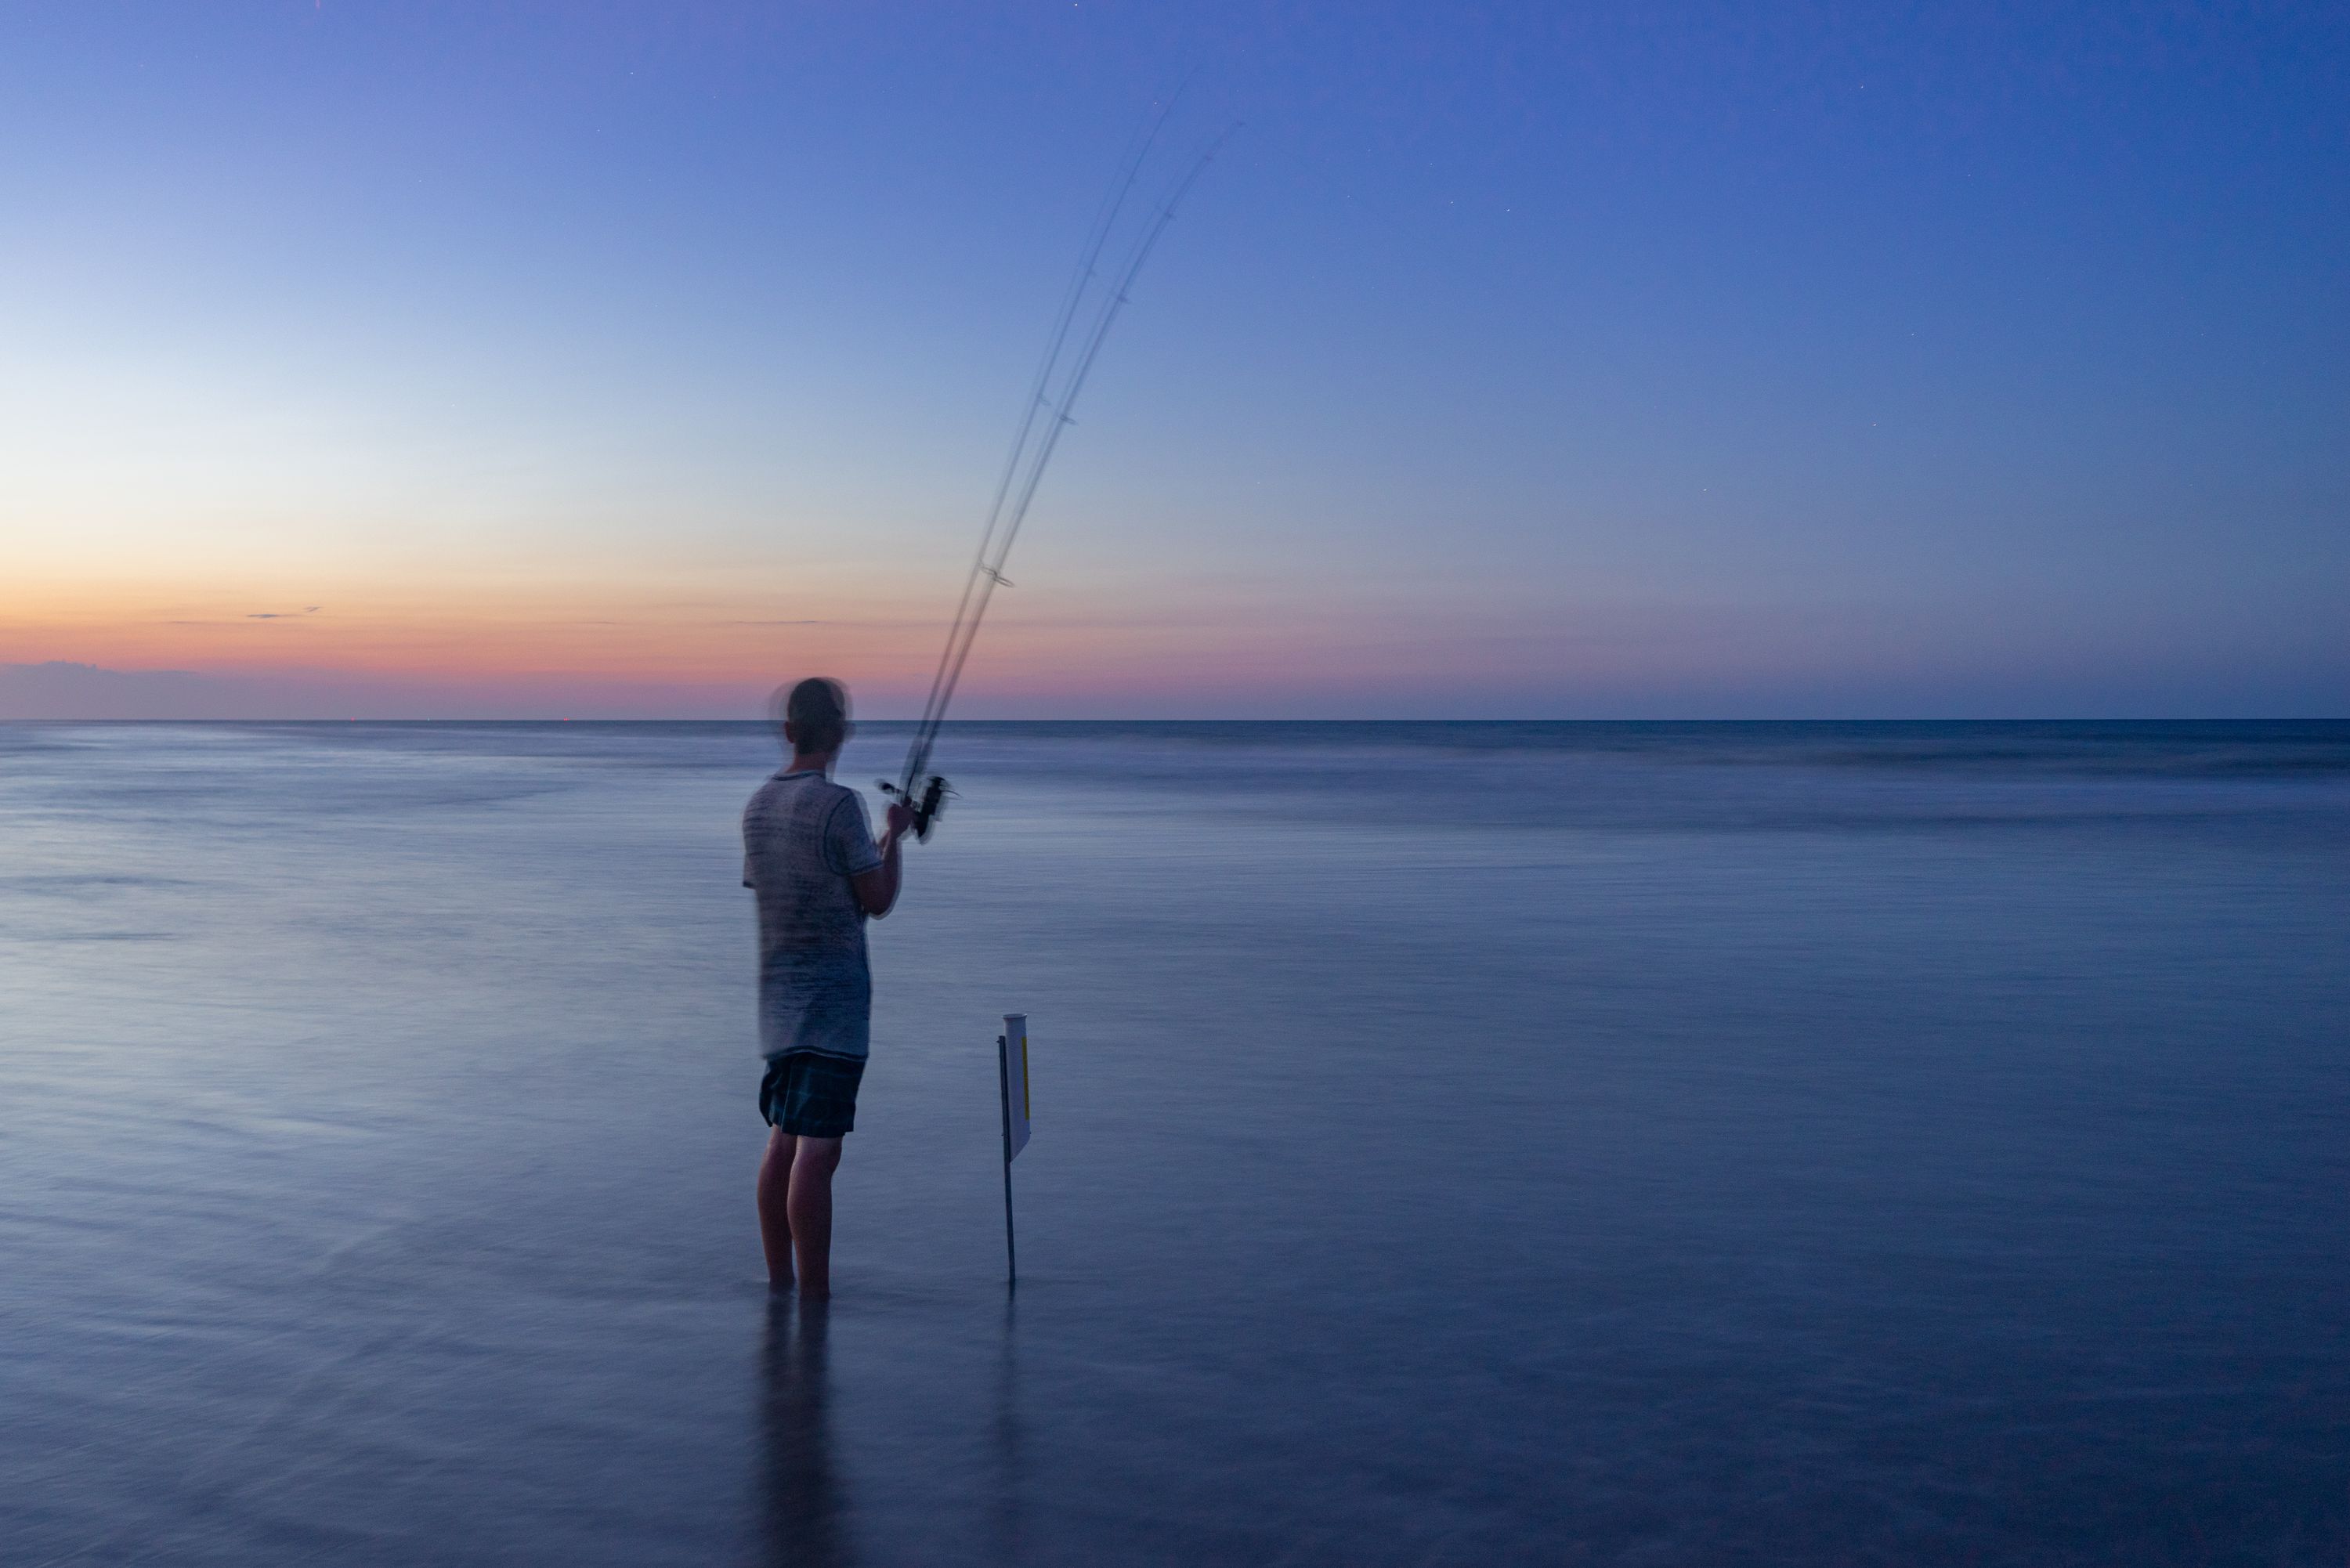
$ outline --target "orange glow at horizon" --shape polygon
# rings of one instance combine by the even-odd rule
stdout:
[[[655,585],[636,595],[572,584],[525,591],[259,587],[197,594],[174,587],[87,581],[21,586],[0,599],[0,665],[68,662],[127,672],[183,671],[239,680],[290,680],[327,691],[344,685],[384,697],[412,690],[426,707],[461,691],[541,704],[582,692],[735,709],[786,676],[821,671],[847,680],[869,715],[886,718],[918,704],[945,636],[944,614],[918,614],[915,588],[854,589],[843,583],[772,597],[699,584]],[[1422,690],[1476,670],[1558,662],[1503,628],[1466,639],[1354,605],[1305,613],[1226,600],[1159,607],[1120,595],[1107,614],[1076,587],[1036,587],[999,601],[983,630],[963,688],[974,705],[1083,704],[1109,711],[1180,701],[1184,693],[1245,695],[1279,688],[1337,690],[1353,685]]]

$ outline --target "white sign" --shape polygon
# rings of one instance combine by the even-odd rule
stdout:
[[[1010,1014],[1003,1017],[1003,1085],[1006,1117],[1006,1160],[1013,1158],[1026,1146],[1030,1136],[1030,1099],[1027,1028],[1025,1014]]]

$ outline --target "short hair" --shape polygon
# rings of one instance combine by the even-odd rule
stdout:
[[[849,705],[847,691],[840,681],[814,676],[785,688],[779,687],[771,701],[771,711],[779,730],[787,722],[795,733],[795,745],[799,752],[816,753],[836,751],[845,742],[849,728]]]

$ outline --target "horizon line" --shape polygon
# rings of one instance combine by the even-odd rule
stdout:
[[[1933,716],[1929,715],[1641,717],[1560,716],[1485,717],[1399,715],[1335,717],[1116,716],[947,719],[944,726],[1115,724],[1143,725],[1455,724],[1465,725],[1600,724],[1811,725],[1922,725],[2350,724],[2350,714],[2291,713],[2219,716],[2173,713],[2127,715],[2003,716]],[[774,729],[774,721],[764,718],[608,716],[566,717],[525,716],[0,716],[0,725],[270,725],[556,726],[690,725]],[[857,719],[858,725],[915,726],[920,716]]]

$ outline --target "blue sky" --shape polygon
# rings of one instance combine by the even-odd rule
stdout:
[[[965,690],[976,714],[1631,716],[2341,714],[2350,707],[2350,13],[2337,7],[1751,6],[350,5],[20,7],[0,27],[0,202],[13,216],[0,255],[0,713],[115,703],[219,712],[737,713],[785,676],[831,670],[886,714],[919,695],[1063,276],[1123,143],[1181,81],[1166,162],[1243,122],[1144,277],[1046,486]]]

